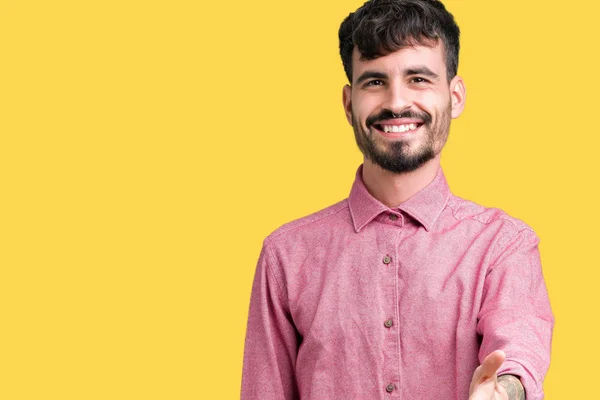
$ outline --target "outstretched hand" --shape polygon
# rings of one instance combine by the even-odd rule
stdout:
[[[504,352],[500,350],[496,350],[488,355],[480,366],[475,371],[472,380],[469,393],[469,400],[509,400],[508,395],[506,391],[498,382],[497,372],[504,361],[506,356]]]

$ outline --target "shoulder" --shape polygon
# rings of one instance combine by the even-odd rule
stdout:
[[[520,233],[530,236],[537,236],[534,230],[524,221],[509,214],[500,208],[483,206],[472,201],[464,199],[451,194],[447,204],[447,212],[452,214],[452,218],[458,222],[470,222],[480,226],[481,229],[497,231],[500,241],[509,240]]]
[[[265,242],[272,242],[285,241],[291,238],[299,238],[309,236],[313,237],[318,236],[326,231],[330,231],[351,224],[351,218],[348,209],[348,201],[345,199],[328,207],[282,225],[266,237]]]

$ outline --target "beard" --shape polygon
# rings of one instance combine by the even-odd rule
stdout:
[[[395,173],[402,173],[414,171],[435,157],[442,149],[447,139],[451,120],[451,104],[439,116],[434,123],[431,114],[424,112],[414,112],[409,110],[397,115],[388,110],[384,110],[380,113],[369,117],[366,121],[367,131],[363,129],[362,125],[355,119],[355,113],[352,114],[352,124],[357,145],[365,157],[385,170]],[[426,132],[420,132],[426,136],[418,147],[410,141],[402,139],[386,140],[374,131],[373,125],[381,121],[395,118],[413,118],[422,120],[423,124],[419,128]]]

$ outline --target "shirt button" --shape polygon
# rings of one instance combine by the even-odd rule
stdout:
[[[385,321],[384,324],[385,327],[390,328],[393,326],[393,320],[391,319],[389,319]]]
[[[390,214],[389,219],[393,221],[396,221],[398,218],[399,217],[395,214]]]
[[[390,264],[391,262],[391,257],[386,255],[383,259],[383,263],[386,264]]]
[[[390,384],[386,386],[386,391],[389,393],[393,392],[393,391],[395,388],[396,387],[392,384]]]

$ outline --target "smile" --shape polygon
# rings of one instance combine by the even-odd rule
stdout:
[[[387,133],[403,133],[416,131],[422,124],[418,123],[412,123],[408,124],[377,124],[373,125],[376,129],[382,132]]]
[[[383,131],[387,133],[390,132],[406,132],[410,130],[414,130],[417,128],[418,124],[414,124],[410,123],[412,124],[396,125],[381,125]]]

